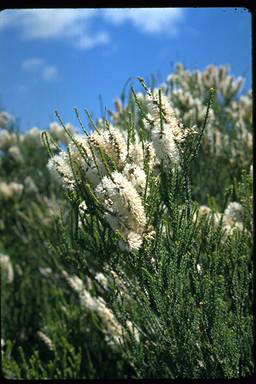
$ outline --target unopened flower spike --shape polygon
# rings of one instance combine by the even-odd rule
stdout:
[[[76,116],[84,133],[85,133],[87,137],[89,136],[86,130],[87,129],[85,129],[80,117],[80,114],[77,108],[75,106],[74,110],[76,114]]]
[[[105,125],[107,130],[110,132],[110,127],[109,123],[107,119],[104,119]]]
[[[72,135],[66,127],[62,120],[58,111],[56,110],[55,109],[55,114],[58,119],[60,122],[63,128],[67,134],[71,139],[72,140],[73,140],[73,136]]]
[[[50,156],[52,157],[54,156],[51,149],[48,138],[48,136],[47,132],[43,131],[41,135],[41,138],[43,143],[47,149]]]
[[[72,136],[71,139],[76,146],[79,152],[82,157],[86,162],[88,164],[87,154],[85,149],[81,147],[80,143]],[[80,116],[79,112],[77,108],[74,108],[74,110],[75,112],[81,127],[86,135],[88,138],[89,136],[84,127],[80,118]],[[90,141],[88,141],[89,146],[92,154],[93,159],[98,170],[98,166],[94,155],[93,149],[90,144]]]
[[[132,119],[132,114],[130,114],[130,118],[131,130],[132,135],[131,136],[131,140],[132,144],[135,144],[136,140],[135,133],[135,123],[133,117]]]
[[[77,177],[77,173],[75,167],[74,169],[74,165],[76,168],[77,164],[75,164],[75,160],[72,157],[69,146],[67,149],[69,160],[70,165],[75,181],[77,186],[79,183],[79,179]]]
[[[146,93],[150,96],[151,96],[151,93],[146,85],[144,81],[144,79],[145,78],[141,77],[136,78],[140,81],[140,83],[144,89]]]
[[[197,155],[201,141],[203,134],[205,130],[206,125],[209,114],[210,109],[213,98],[215,94],[215,87],[214,89],[213,87],[209,89],[209,94],[210,94],[207,106],[207,108],[204,122],[203,127],[199,133],[198,138],[197,144],[195,149],[194,154],[192,152],[190,160]]]
[[[61,124],[67,134],[71,139],[71,141],[75,144],[78,149],[78,150],[82,157],[86,160],[85,158],[85,154],[81,150],[80,146],[78,142],[74,137],[68,130],[65,126],[65,125],[62,120],[58,111],[55,111],[55,113]],[[80,120],[79,121],[80,123]]]
[[[133,87],[131,87],[132,93],[134,97],[136,105],[137,105],[140,110],[140,113],[141,111],[143,117],[146,119],[149,124],[152,124],[153,123],[152,120],[150,120],[143,110],[138,99],[135,91]]]
[[[92,126],[96,132],[100,135],[100,133],[97,128],[90,114],[86,108],[85,110],[84,110]]]
[[[86,183],[86,187],[88,194],[93,202],[94,202],[97,207],[98,205],[99,207],[100,203],[91,186],[89,183]]]

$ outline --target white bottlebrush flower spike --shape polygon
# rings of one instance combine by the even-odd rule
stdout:
[[[42,275],[43,276],[46,278],[49,278],[50,277],[52,273],[52,269],[50,267],[42,268],[44,267],[39,267],[39,271]]]
[[[169,158],[173,164],[179,162],[179,157],[178,150],[176,145],[176,141],[179,142],[183,140],[182,131],[178,125],[178,121],[174,114],[174,112],[166,96],[162,94],[161,97],[161,101],[157,90],[151,95],[147,95],[146,100],[148,106],[149,112],[146,118],[144,118],[144,124],[145,128],[151,132],[152,141],[155,148],[156,154],[159,161],[163,159],[165,163],[167,158]]]
[[[64,186],[72,190],[74,189],[75,182],[74,177],[71,166],[69,157],[67,153],[62,151],[60,154],[56,155],[52,158],[49,160],[48,165],[49,170],[53,171],[57,176],[61,176],[61,180],[63,181]]]
[[[7,277],[7,281],[8,283],[12,283],[14,278],[14,273],[12,263],[10,257],[7,255],[0,253],[0,261],[1,271],[5,273]]]
[[[38,336],[49,349],[49,350],[53,350],[54,349],[54,345],[52,341],[45,333],[41,331],[37,331],[37,334]]]
[[[53,136],[53,138],[57,141],[64,142],[62,143],[67,144],[70,142],[70,138],[67,134],[62,126],[56,122],[52,122],[49,126],[49,131]],[[67,123],[65,126],[68,131],[71,133],[69,134],[74,134],[75,132],[75,130],[71,123]]]
[[[108,285],[108,281],[106,277],[103,273],[96,273],[95,279],[106,289]]]
[[[233,234],[233,232],[237,230],[237,231],[241,232],[245,229],[242,222],[243,218],[243,207],[237,202],[230,202],[223,214],[219,213],[220,212],[215,212],[213,216],[214,221],[214,225],[216,228],[219,224],[223,215],[223,227],[225,234],[222,241],[225,241],[226,237]],[[213,212],[209,207],[205,206],[200,206],[198,210],[194,213],[193,217],[193,221],[196,222],[196,217],[200,218],[204,216],[209,218]]]
[[[179,158],[178,148],[177,148],[173,135],[167,130],[165,124],[163,133],[159,132],[152,131],[152,141],[153,141],[158,160],[160,161],[163,160],[164,164],[164,165],[168,165],[168,159],[170,160],[172,164],[178,164],[180,159]]]
[[[9,149],[8,151],[13,158],[18,162],[23,162],[23,157],[19,148],[17,145],[12,145]]]
[[[16,135],[15,134],[10,132],[5,129],[2,129],[0,132],[0,150],[4,150],[8,149],[11,146],[17,143]]]
[[[240,223],[242,220],[243,209],[241,205],[242,204],[240,204],[236,202],[230,202],[224,212],[224,219],[226,222],[230,222],[234,223],[239,221]]]
[[[0,129],[5,129],[9,127],[9,126],[15,122],[15,117],[7,112],[5,111],[1,111],[0,114]]]
[[[126,159],[127,153],[126,147],[127,147],[126,143],[125,138],[121,132],[121,131],[111,125],[107,128],[98,130],[98,131],[93,133],[88,139],[88,141],[91,145],[95,152],[98,159],[100,159],[100,155],[99,150],[101,150],[113,160],[118,166],[123,166]]]
[[[136,244],[138,244],[138,238],[140,238],[143,232],[146,220],[144,209],[141,198],[131,182],[122,174],[116,171],[112,175],[113,181],[108,177],[105,176],[95,190],[97,196],[102,203],[104,207],[108,209],[108,211],[105,216],[110,225],[114,230],[118,229],[124,240],[127,240],[132,249],[134,245],[134,235],[131,240],[128,234],[136,232]]]
[[[143,193],[146,185],[146,175],[143,169],[140,167],[136,165],[132,164],[128,164],[124,167],[123,172],[124,174],[127,178],[133,185],[137,191],[139,193]]]
[[[0,197],[2,197],[7,200],[15,196],[19,196],[23,190],[24,187],[23,184],[18,183],[14,182],[7,183],[3,181],[0,181]]]
[[[104,326],[104,330],[106,334],[106,341],[114,348],[120,344],[127,335],[126,331],[118,321],[115,316],[112,310],[108,308],[106,303],[103,298],[99,297],[93,297],[90,293],[85,287],[83,282],[78,276],[72,275],[74,276],[69,275],[66,271],[61,271],[64,277],[72,289],[78,293],[80,300],[81,305],[88,310],[96,312],[101,319]],[[139,332],[131,323],[127,324],[130,331],[134,336],[135,340],[139,341]],[[98,279],[102,280],[104,275],[98,273]]]
[[[82,135],[73,135],[73,139],[69,142],[68,147],[69,154],[63,151],[52,157],[48,164],[49,169],[54,170],[61,178],[64,186],[70,190],[75,191],[80,177],[86,187],[92,189],[93,195],[90,191],[90,199],[94,199],[94,203],[101,204],[102,211],[105,219],[113,230],[119,235],[119,245],[121,249],[131,251],[140,249],[144,240],[149,241],[155,238],[155,229],[146,230],[147,220],[145,206],[146,200],[150,195],[150,188],[148,184],[149,177],[155,177],[159,175],[159,166],[162,160],[164,165],[176,165],[180,163],[180,149],[179,144],[183,142],[189,134],[195,133],[194,125],[191,129],[185,129],[177,117],[168,97],[156,89],[152,94],[148,93],[146,97],[143,96],[141,101],[146,103],[148,108],[148,114],[144,121],[145,128],[148,132],[148,138],[142,138],[138,130],[133,128],[132,134],[123,133],[117,124],[115,127],[102,119],[97,122],[98,126],[93,133]],[[52,123],[49,131],[58,136],[63,131],[57,123]],[[81,229],[83,214],[89,214],[81,203],[79,207],[79,226]],[[74,165],[77,173],[75,178],[74,171]]]

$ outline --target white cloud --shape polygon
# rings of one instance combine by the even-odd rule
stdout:
[[[13,27],[20,28],[22,37],[25,39],[67,39],[72,42],[78,47],[87,49],[99,44],[105,44],[109,40],[107,32],[99,31],[91,34],[89,30],[89,23],[98,13],[98,9],[24,9],[20,10],[6,10],[0,13],[0,29]]]
[[[84,31],[84,24],[95,12],[94,10],[64,9],[40,9],[34,10],[21,10],[15,12],[20,12],[20,22],[23,28],[23,32],[26,37],[31,39],[38,38],[56,38],[82,35]]]
[[[109,22],[118,25],[128,21],[132,23],[137,27],[143,32],[152,34],[155,33],[165,33],[169,35],[175,35],[177,32],[177,24],[183,20],[184,15],[184,11],[180,8],[123,8],[121,9],[107,9],[103,10],[103,17]]]
[[[47,66],[43,69],[42,74],[42,76],[44,80],[49,81],[58,80],[59,76],[57,68],[54,66]]]
[[[24,70],[31,71],[35,71],[41,68],[44,64],[44,60],[39,58],[29,58],[31,59],[27,59],[22,62],[22,67]]]
[[[104,32],[100,32],[92,37],[87,35],[87,36],[85,35],[81,37],[78,43],[78,46],[81,48],[85,48],[87,49],[92,48],[95,46],[99,44],[105,44],[109,42],[110,40],[109,35]]]
[[[47,64],[45,60],[41,58],[28,58],[30,59],[25,59],[21,64],[22,69],[23,69],[29,72],[34,72],[40,75],[44,81],[52,81],[57,80],[60,78],[58,70],[56,66]]]
[[[12,11],[6,10],[5,11],[1,11],[0,16],[0,30],[6,28],[12,24],[10,23],[15,23],[15,22],[17,19],[17,15],[13,14]]]
[[[178,25],[184,18],[184,10],[180,8],[110,8],[108,9],[33,9],[5,10],[0,13],[0,31],[12,28],[18,29],[21,37],[26,40],[38,39],[53,40],[61,40],[65,39],[78,48],[83,49],[89,49],[99,45],[110,43],[110,37],[107,31],[102,28],[102,21],[112,24],[119,25],[125,22],[130,22],[141,31],[145,33],[152,34],[163,33],[167,36],[171,36],[176,34]]]

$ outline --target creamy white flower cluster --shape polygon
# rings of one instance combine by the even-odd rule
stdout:
[[[41,340],[47,347],[48,348],[50,349],[48,350],[52,350],[54,349],[54,345],[52,341],[44,332],[39,330],[38,332],[37,330],[37,335]]]
[[[12,263],[10,257],[7,255],[0,253],[0,261],[1,271],[6,275],[8,284],[9,283],[12,283],[14,278],[14,273]]]
[[[0,197],[1,197],[6,200],[13,198],[15,196],[19,196],[23,190],[24,187],[23,184],[18,183],[14,182],[7,183],[4,181],[0,181]]]
[[[237,143],[232,143],[231,150],[232,156],[230,160],[231,163],[235,163],[235,159],[238,158],[242,160],[246,153],[251,153],[253,146],[253,136],[251,132],[247,128],[247,124],[252,125],[252,93],[250,90],[247,94],[243,95],[237,100],[233,100],[226,109],[227,113],[229,113],[233,120],[236,121],[236,131]]]
[[[144,163],[142,146],[137,143],[131,144],[128,157],[126,137],[120,130],[111,125],[107,128],[101,128],[87,137],[83,136],[76,136],[74,137],[79,146],[79,151],[77,146],[72,143],[69,147],[71,159],[78,161],[85,181],[90,183],[98,199],[106,210],[105,214],[105,218],[114,231],[118,231],[121,237],[119,244],[122,249],[132,250],[137,249],[141,246],[146,222],[146,218],[142,198],[146,183],[146,174],[143,168]],[[65,186],[72,190],[74,189],[76,184],[69,159],[66,152],[62,152],[50,160],[48,165],[50,169],[55,169],[62,176],[62,180]],[[146,143],[145,148],[148,152],[149,166],[153,166],[155,156],[151,145]],[[87,208],[85,202],[80,203],[80,213],[82,217]],[[102,154],[108,157],[103,160]],[[110,169],[114,165],[117,170]]]
[[[181,62],[176,65],[176,73],[172,74],[167,77],[167,82],[171,85],[174,90],[180,87],[185,90],[190,90],[190,83],[191,79],[195,81],[195,88],[194,92],[195,96],[201,96],[208,92],[209,88],[213,87],[221,94],[225,97],[229,97],[239,92],[242,88],[244,84],[245,79],[241,77],[235,78],[229,74],[230,68],[226,66],[219,67],[212,65],[207,66],[205,70],[201,71],[197,70],[192,73],[184,68],[184,66]]]
[[[176,105],[180,106],[175,108],[175,113],[182,119],[185,124],[189,125],[193,122],[197,122],[198,126],[203,126],[207,110],[207,106],[203,104],[202,98],[193,96],[189,90],[180,88],[173,91],[172,95],[172,99]],[[228,142],[228,135],[222,134],[220,130],[216,127],[216,117],[214,111],[210,107],[208,114],[208,116],[205,133],[203,136],[202,141],[203,146],[209,151],[218,155],[222,153],[224,143],[227,144]]]
[[[24,160],[22,154],[20,150],[19,145],[24,144],[31,144],[39,146],[43,145],[41,138],[42,131],[36,127],[33,127],[24,134],[11,132],[8,128],[14,119],[12,116],[5,112],[0,112],[0,150],[6,151],[15,159],[22,162]],[[52,122],[49,127],[49,131],[54,139],[57,143],[69,144],[70,139],[61,125],[56,122]],[[75,128],[69,123],[67,123],[66,126],[70,133],[75,133]]]
[[[67,145],[70,142],[70,138],[66,133],[64,129],[61,125],[56,122],[52,122],[49,126],[49,131],[51,134],[54,140],[58,142],[62,142],[62,143]],[[67,130],[71,133],[75,133],[75,129],[71,123],[67,123],[66,126]]]
[[[125,109],[123,104],[121,100],[120,99],[116,99],[114,104],[115,106],[116,111],[108,111],[111,117],[113,122],[117,124],[118,124],[121,116]]]
[[[192,120],[200,126],[204,121],[206,110],[206,106],[202,104],[208,93],[210,88],[215,88],[217,93],[218,100],[223,104],[223,112],[229,115],[234,122],[237,145],[233,145],[230,141],[229,135],[222,131],[222,127],[218,121],[216,114],[210,108],[209,115],[206,127],[206,134],[204,135],[202,144],[206,151],[216,155],[221,155],[226,148],[231,150],[230,162],[234,161],[237,156],[243,157],[245,148],[252,149],[252,135],[246,127],[247,123],[252,124],[252,95],[250,90],[246,95],[242,95],[238,100],[229,101],[240,92],[244,83],[244,79],[240,77],[237,78],[229,74],[230,69],[227,67],[219,67],[212,65],[208,66],[204,71],[199,71],[191,72],[186,70],[182,64],[178,64],[176,68],[176,73],[168,76],[166,82],[162,88],[172,101],[175,106],[175,111],[178,117],[182,117],[182,121],[188,126]],[[194,84],[192,89],[191,83]]]
[[[0,196],[5,199],[10,199],[15,195],[19,196],[24,189],[27,193],[37,193],[38,189],[32,178],[29,176],[27,176],[24,181],[24,184],[13,182],[8,183],[4,181],[0,181]]]
[[[145,129],[149,131],[151,140],[144,140],[143,145],[139,141],[139,135],[135,134],[135,141],[128,141],[128,134],[124,133],[118,128],[106,122],[101,121],[97,129],[89,135],[75,135],[72,142],[68,146],[68,152],[62,151],[49,160],[48,167],[59,176],[64,186],[73,192],[77,187],[77,177],[83,178],[84,182],[90,184],[96,197],[104,209],[106,220],[114,231],[118,232],[121,238],[119,244],[122,249],[129,250],[138,250],[141,246],[146,235],[145,230],[147,220],[144,205],[144,198],[147,176],[147,172],[159,172],[157,166],[161,163],[174,165],[179,163],[179,157],[178,144],[185,140],[188,134],[194,133],[193,129],[185,129],[177,119],[167,97],[155,93],[147,95],[148,114],[144,121]],[[88,213],[84,200],[80,205],[80,217]],[[75,175],[77,169],[79,169],[79,174]],[[155,234],[151,231],[150,238]]]
[[[0,129],[8,129],[11,125],[15,123],[15,118],[14,116],[10,114],[5,111],[1,111],[0,114]]]
[[[236,231],[242,232],[244,228],[243,225],[243,207],[237,202],[230,202],[225,210],[223,214],[223,226],[225,233],[222,240],[224,242],[227,236],[231,235]],[[216,228],[218,226],[222,217],[222,214],[218,212],[213,213],[212,210],[207,206],[202,205],[194,215],[193,218],[194,223],[198,218],[202,218],[204,216],[209,217],[213,214],[214,224]]]
[[[62,273],[64,277],[72,289],[78,293],[80,300],[81,305],[85,308],[96,313],[101,319],[104,326],[105,331],[106,335],[106,341],[113,347],[120,345],[127,336],[127,332],[121,324],[119,323],[111,309],[107,307],[106,303],[102,297],[93,297],[90,293],[85,287],[83,281],[77,276],[68,274],[67,272],[63,270]],[[139,341],[139,332],[137,328],[129,320],[125,323],[130,332],[134,337],[137,342]],[[98,275],[98,279],[102,279],[102,276]]]
[[[172,107],[171,108],[170,102],[166,96],[161,94],[158,90],[155,90],[152,95],[146,95],[146,101],[149,112],[144,120],[145,129],[151,132],[151,136],[158,161],[163,160],[164,165],[170,160],[172,164],[179,164],[179,153],[177,145],[185,139],[189,131],[184,129],[182,124],[177,118]]]
[[[202,139],[202,146],[205,152],[215,156],[220,156],[228,152],[227,159],[233,165],[237,164],[237,160],[246,165],[251,155],[253,139],[252,132],[248,129],[248,125],[252,127],[252,92],[250,91],[246,94],[236,98],[242,89],[244,82],[243,78],[230,75],[230,68],[225,66],[218,67],[214,65],[210,65],[203,71],[196,70],[191,72],[185,69],[182,63],[177,63],[175,74],[170,74],[167,78],[165,82],[160,85],[163,94],[167,96],[172,102],[175,115],[182,120],[183,124],[187,127],[195,122],[200,128],[204,123],[207,107],[205,102],[209,96],[209,89],[213,87],[216,91],[217,97],[223,108],[223,114],[229,116],[234,128],[235,140],[231,139],[229,134],[223,130],[225,127],[212,108],[210,108],[205,132]],[[121,124],[124,108],[120,101],[115,104],[116,108],[116,112],[112,113],[112,117],[116,124]],[[143,103],[146,103],[147,96],[139,92],[136,97]],[[163,139],[165,146],[172,141],[167,142]]]
[[[17,137],[15,133],[12,133],[5,129],[1,129],[0,132],[0,150],[7,150],[13,145],[17,143]]]
[[[116,171],[112,173],[113,182],[108,176],[103,178],[101,183],[97,186],[95,191],[98,198],[108,210],[104,217],[106,218],[113,230],[118,230],[122,233],[122,237],[126,239],[128,243],[128,248],[137,249],[139,248],[142,242],[143,233],[146,223],[146,218],[143,205],[142,200],[131,181],[128,180],[126,176]],[[126,244],[120,241],[120,246],[126,250]]]
[[[35,183],[33,179],[28,175],[24,180],[23,184],[15,182],[8,182],[0,180],[0,199],[5,201],[14,199],[19,197],[23,194],[27,194],[31,196],[31,194],[38,194],[38,188]],[[50,199],[49,197],[40,195],[40,199],[43,204],[37,206],[37,215],[40,222],[45,225],[50,225],[56,216],[59,216],[60,210],[64,205],[64,200],[58,199],[53,195]]]
[[[232,100],[228,107],[227,106],[226,110],[231,113],[232,117],[237,121],[241,122],[241,124],[244,124],[245,120],[252,124],[252,92],[250,89],[248,92],[240,97],[239,100]]]

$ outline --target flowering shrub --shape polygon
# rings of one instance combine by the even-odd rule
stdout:
[[[208,118],[198,155],[194,160],[190,178],[191,179],[193,199],[203,204],[208,204],[208,196],[214,197],[215,202],[220,210],[224,209],[223,191],[232,184],[240,181],[242,168],[248,172],[252,161],[252,94],[251,90],[241,95],[244,79],[231,76],[228,67],[218,67],[211,65],[203,71],[198,70],[193,72],[186,70],[182,64],[177,64],[175,73],[168,76],[166,82],[160,85],[161,91],[171,102],[176,116],[181,120],[185,127],[202,127],[206,114],[209,89],[214,88],[216,93],[212,106],[209,111]],[[128,102],[127,108],[118,100],[116,113],[111,113],[114,122],[124,128],[129,114],[133,108],[133,104]],[[147,109],[147,95],[138,92],[137,96],[143,108]],[[136,117],[136,126],[141,126],[143,119],[139,112]],[[226,166],[220,167],[220,163]]]
[[[79,199],[79,195],[84,196],[84,200],[79,203],[80,211],[86,210],[90,213],[98,207],[100,211],[104,211],[103,218],[120,237],[119,245],[122,249],[133,250],[138,250],[142,245],[144,238],[149,236],[147,229],[151,218],[146,211],[147,200],[151,194],[151,182],[159,180],[160,174],[164,172],[164,168],[174,168],[180,164],[182,151],[181,145],[187,136],[197,132],[192,129],[185,129],[176,118],[173,110],[167,98],[159,92],[159,94],[150,94],[148,90],[147,102],[151,112],[144,117],[144,128],[150,139],[141,139],[131,130],[126,136],[118,127],[114,127],[107,122],[105,127],[100,126],[90,135],[74,136],[66,151],[62,151],[50,159],[48,167],[59,174],[63,183],[67,190]],[[156,230],[150,230],[150,237],[154,236]],[[84,217],[83,213],[80,218],[83,224]]]
[[[81,374],[87,377],[95,377],[105,349],[101,334],[92,325],[93,318],[79,306],[79,298],[64,277],[64,273],[72,273],[72,269],[50,246],[49,241],[57,244],[56,222],[61,212],[64,211],[63,220],[66,221],[70,213],[70,208],[61,189],[47,169],[48,154],[41,140],[41,130],[34,128],[23,134],[17,130],[14,117],[2,111],[0,115],[0,165],[0,203],[1,207],[0,228],[0,258],[2,287],[1,294],[1,345],[3,360],[2,368],[6,377],[13,378],[48,378],[79,377],[80,373],[81,355],[87,356],[88,362],[87,367]],[[61,127],[57,122],[50,124],[49,131],[56,142],[63,147],[70,141]],[[113,369],[113,375],[118,375],[118,368],[115,364],[115,357],[111,354],[101,366],[101,376]],[[21,156],[14,158],[10,153],[11,146],[16,146]],[[55,146],[51,143],[51,150],[56,153]],[[71,125],[67,125],[69,130],[75,132]],[[34,368],[27,368],[33,362]],[[117,363],[122,366],[120,358]],[[70,361],[74,362],[70,369]],[[70,324],[67,328],[63,324]],[[73,329],[72,335],[69,328]]]
[[[151,89],[139,78],[144,93],[137,93],[132,87],[127,106],[120,100],[116,102],[116,112],[110,112],[110,122],[105,117],[95,122],[87,115],[94,130],[88,134],[76,110],[83,133],[75,133],[72,127],[64,124],[58,112],[59,123],[51,124],[49,131],[42,134],[42,140],[50,155],[47,166],[46,150],[38,140],[44,161],[41,167],[47,178],[47,184],[39,186],[30,173],[23,182],[21,175],[14,179],[4,175],[0,190],[2,201],[13,203],[44,190],[50,192],[36,201],[35,210],[25,210],[19,215],[12,206],[11,212],[20,218],[23,226],[30,220],[40,219],[37,230],[43,226],[45,231],[40,240],[47,253],[48,264],[38,265],[41,282],[50,280],[51,284],[43,284],[44,293],[53,294],[53,311],[46,304],[40,308],[42,318],[35,321],[33,329],[37,342],[44,345],[48,352],[47,358],[39,357],[36,347],[32,355],[23,356],[21,360],[12,351],[12,343],[8,340],[4,355],[4,366],[7,373],[16,377],[39,378],[108,378],[112,377],[155,378],[222,378],[245,377],[252,373],[252,187],[252,150],[251,93],[237,97],[243,81],[229,75],[228,69],[211,66],[202,72],[189,73],[179,64],[175,74],[157,89]],[[15,141],[12,132],[6,130],[1,139],[3,155],[2,161],[28,165],[25,148],[32,138]],[[1,261],[5,267],[7,293],[15,283],[15,272],[9,264],[15,259],[6,234]],[[54,204],[61,205],[61,213],[50,220]],[[16,333],[5,326],[4,343]],[[9,151],[10,145],[17,145],[17,149]],[[17,193],[15,183],[23,186]],[[19,341],[25,350],[28,343]],[[28,233],[35,235],[30,227]]]

